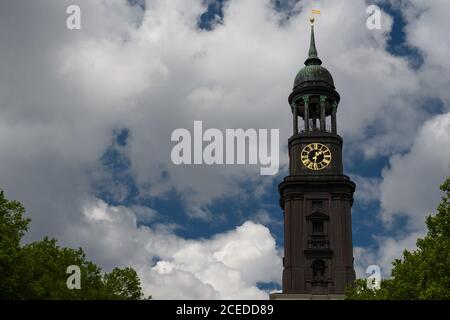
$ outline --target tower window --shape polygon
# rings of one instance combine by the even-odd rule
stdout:
[[[312,223],[313,229],[313,233],[323,233],[323,222],[314,222]]]
[[[316,259],[313,263],[312,267],[313,269],[313,281],[317,282],[321,282],[325,280],[325,270],[326,266],[324,261],[320,259]]]
[[[315,210],[319,210],[323,209],[323,202],[321,201],[312,201],[312,209]]]

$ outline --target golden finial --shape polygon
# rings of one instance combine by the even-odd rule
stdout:
[[[316,13],[316,15],[320,14],[320,10],[314,9],[312,11],[311,9],[310,24],[313,25],[314,25],[315,20],[314,16]]]

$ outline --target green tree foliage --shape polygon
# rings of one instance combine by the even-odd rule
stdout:
[[[24,219],[23,216],[25,210],[19,202],[13,201],[8,201],[4,196],[3,191],[0,191],[0,298],[11,297],[15,297],[15,292],[18,284],[21,280],[16,268],[22,259],[20,244],[20,240],[28,229],[29,219]]]
[[[122,299],[143,299],[144,297],[137,273],[131,268],[116,268],[109,273],[102,274],[101,269],[92,262],[87,260],[85,254],[81,248],[75,249],[59,247],[56,240],[45,237],[42,241],[35,242],[22,246],[20,242],[28,227],[31,219],[24,218],[25,209],[19,202],[6,199],[2,190],[0,196],[0,299]],[[79,267],[81,272],[81,288],[69,290],[67,286],[67,279],[71,274],[67,274],[67,266],[75,265]]]
[[[112,293],[111,299],[130,299],[137,300],[143,298],[142,290],[140,284],[139,278],[137,276],[136,272],[131,268],[122,268],[124,269],[115,268],[109,273],[104,276],[104,280],[107,290],[107,292]]]
[[[403,259],[397,259],[393,262],[392,279],[386,279],[381,282],[381,288],[377,290],[372,290],[367,288],[365,279],[360,279],[356,281],[354,286],[348,289],[346,296],[347,299],[441,299],[450,300],[450,178],[447,179],[440,189],[444,192],[444,196],[437,209],[437,215],[426,217],[426,224],[428,232],[424,239],[417,239],[417,249],[412,252],[405,250],[403,254]]]

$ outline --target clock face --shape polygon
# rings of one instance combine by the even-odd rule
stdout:
[[[301,160],[304,166],[311,170],[321,170],[327,167],[331,162],[332,157],[331,152],[328,147],[322,144],[318,143],[311,143],[304,147],[301,153]]]

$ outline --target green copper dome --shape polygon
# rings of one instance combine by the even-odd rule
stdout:
[[[329,71],[325,68],[321,66],[322,62],[318,57],[317,50],[315,44],[314,28],[315,27],[311,26],[311,40],[308,59],[305,62],[305,66],[298,73],[295,79],[294,84],[294,88],[299,87],[305,87],[311,85],[319,85],[330,86],[334,89],[334,82],[332,77]]]
[[[325,68],[320,65],[307,65],[298,72],[294,82],[294,88],[297,87],[312,85],[318,85],[323,84],[328,85],[334,87],[334,82],[332,77],[329,71]]]

